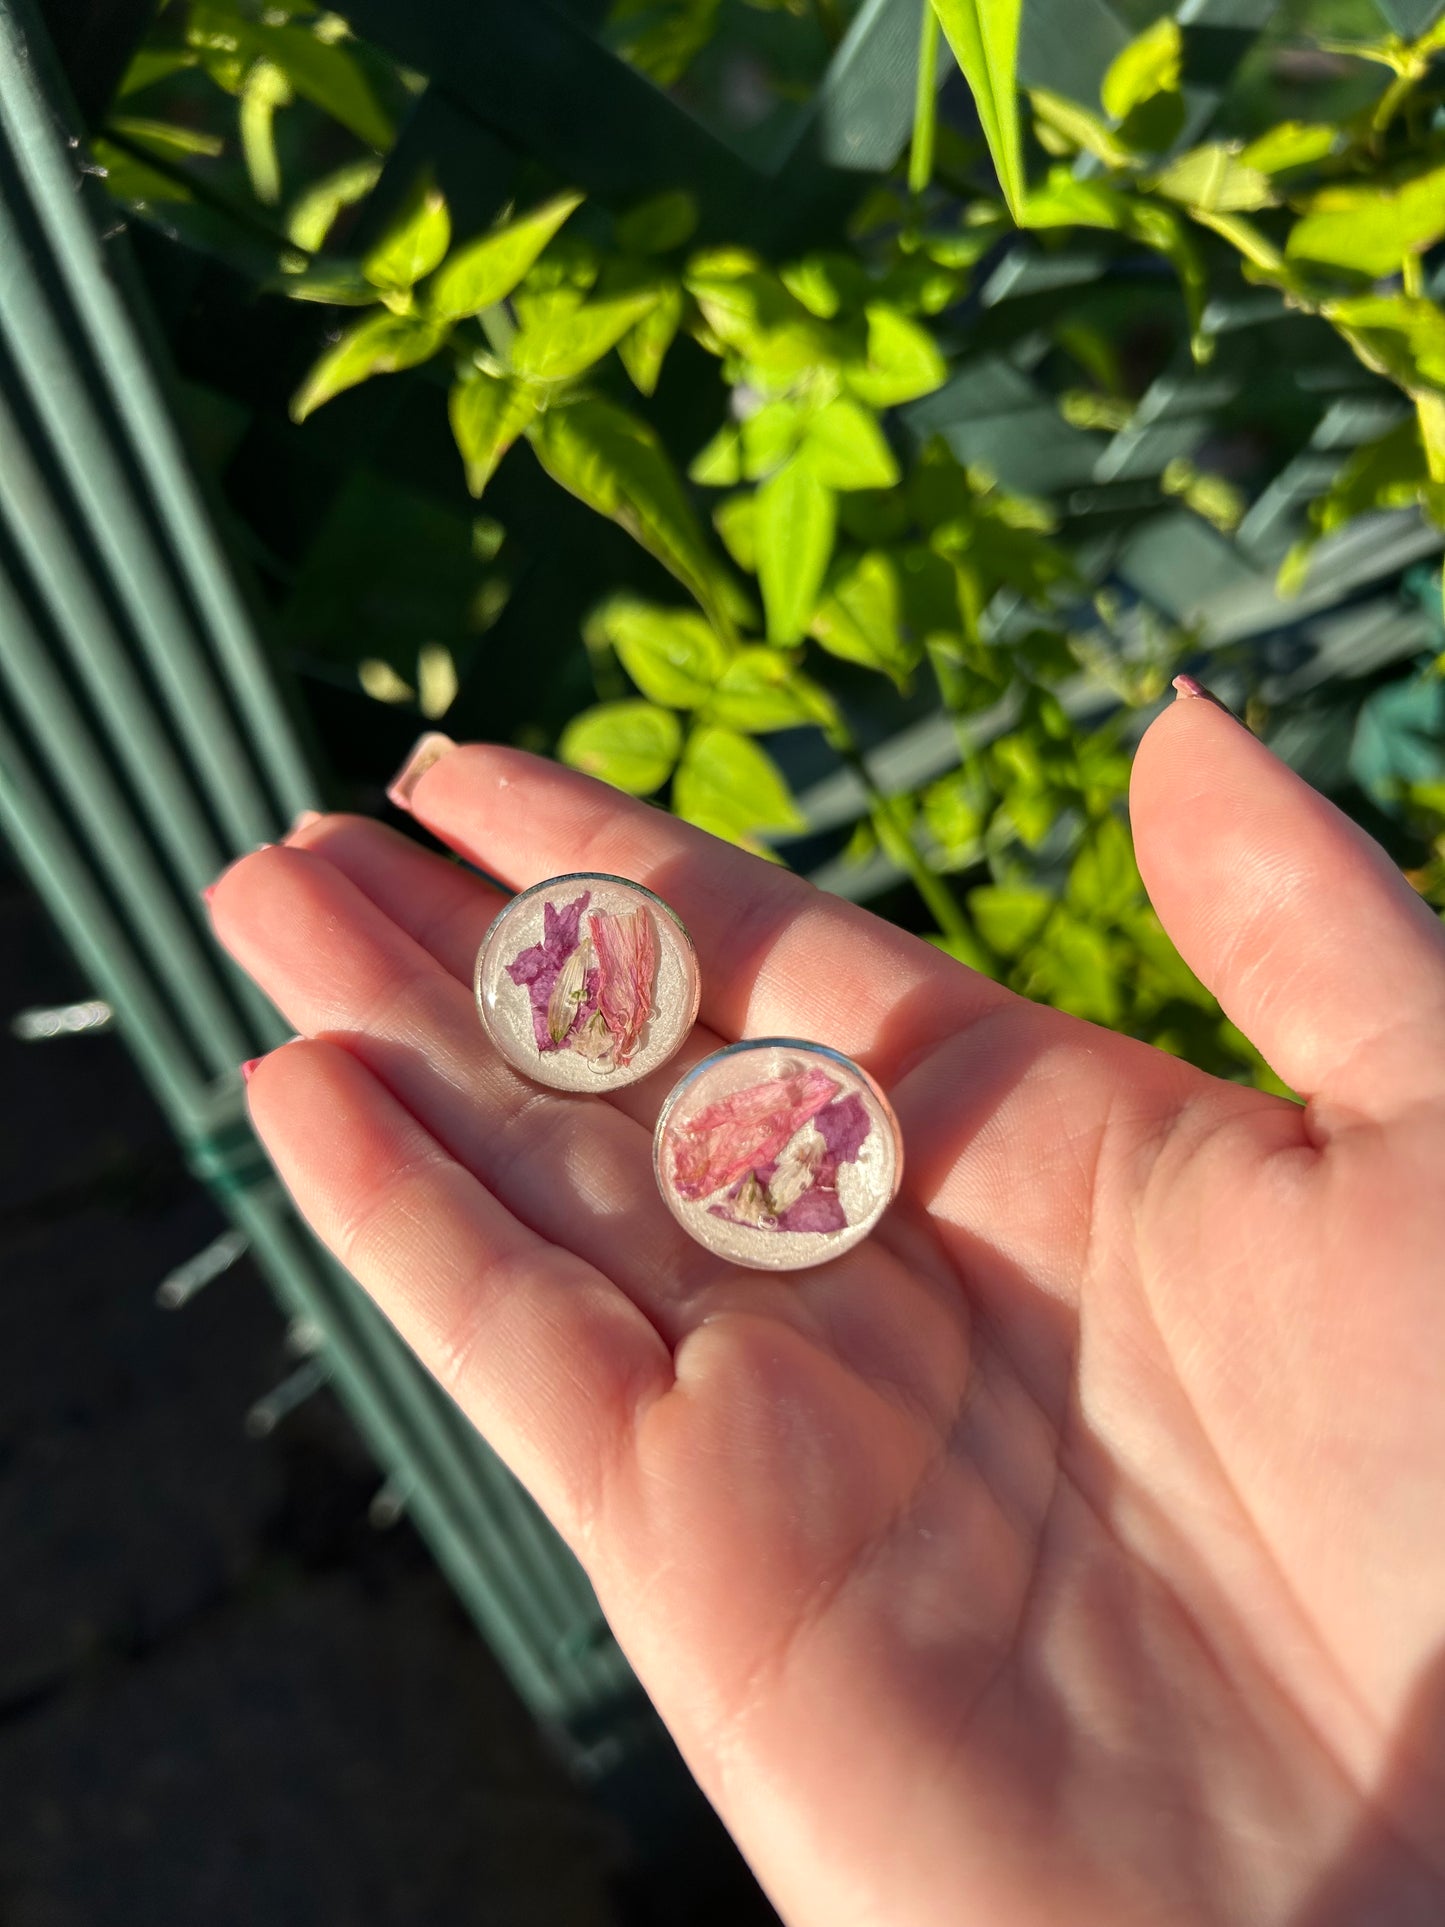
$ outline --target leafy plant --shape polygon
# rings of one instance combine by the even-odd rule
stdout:
[[[808,738],[854,788],[845,866],[911,880],[925,930],[957,956],[1037,997],[1240,1075],[1269,1076],[1174,952],[1146,903],[1123,813],[1134,722],[1208,639],[1154,618],[1099,580],[1057,505],[1009,488],[926,426],[928,407],[966,357],[979,311],[966,305],[1005,255],[1049,261],[1082,241],[1162,264],[1177,290],[1171,314],[1201,368],[1217,355],[1219,295],[1254,289],[1341,343],[1399,408],[1316,500],[1283,569],[1287,587],[1306,583],[1319,545],[1369,510],[1410,506],[1445,528],[1445,316],[1432,289],[1430,255],[1445,238],[1445,22],[1419,37],[1347,44],[1381,79],[1365,109],[1343,123],[1295,118],[1187,146],[1187,28],[1156,18],[1108,67],[1097,103],[1018,86],[1022,0],[922,0],[914,140],[892,179],[874,185],[834,245],[778,261],[737,245],[696,245],[698,206],[665,178],[641,204],[602,209],[563,185],[511,208],[486,232],[460,233],[433,177],[381,174],[398,104],[415,83],[358,46],[334,16],[237,0],[172,5],[130,73],[100,149],[115,191],[135,210],[225,216],[258,284],[339,310],[332,337],[291,400],[298,423],[360,384],[427,365],[409,407],[446,407],[462,485],[480,499],[522,442],[553,483],[625,531],[674,583],[670,597],[619,589],[598,601],[583,636],[599,699],[568,722],[555,746],[563,759],[769,855],[810,829],[787,777]],[[1046,351],[1072,370],[1057,405],[1070,428],[1128,435],[1146,382],[1118,340],[1068,313],[1047,327]],[[609,33],[652,77],[670,83],[700,61],[727,12],[714,3],[639,7],[617,7]],[[865,746],[881,713],[918,716],[931,708],[953,731],[953,766],[881,783]],[[1175,454],[1146,500],[1232,531],[1249,504],[1228,476]],[[1423,848],[1422,887],[1439,891],[1439,777],[1413,768],[1381,801]],[[677,452],[654,405],[676,355],[711,386],[712,432]],[[357,666],[367,693],[442,713],[456,678],[423,654],[414,677],[372,659]],[[344,131],[353,148],[297,181],[278,130],[311,109]],[[938,70],[946,43],[973,93],[993,179],[939,113]],[[201,128],[150,113],[152,100],[199,75],[236,104],[233,135],[184,96]],[[404,191],[384,224],[369,216],[380,178]],[[349,250],[333,238],[370,221],[370,240]],[[812,24],[831,40],[842,23],[820,9]],[[241,171],[222,174],[234,138]]]

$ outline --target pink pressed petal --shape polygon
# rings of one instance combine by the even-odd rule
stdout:
[[[619,913],[591,913],[587,921],[599,968],[598,1007],[615,1041],[616,1063],[622,1067],[630,1062],[652,1008],[652,995],[657,959],[656,936],[651,915],[643,906]]]
[[[673,1154],[674,1182],[682,1197],[697,1200],[726,1189],[746,1174],[774,1161],[796,1133],[836,1096],[841,1086],[821,1070],[809,1068],[739,1091],[700,1111],[694,1118],[676,1129]]]

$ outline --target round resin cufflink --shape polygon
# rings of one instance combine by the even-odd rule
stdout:
[[[663,1198],[686,1231],[703,1245],[735,1264],[780,1271],[817,1265],[848,1251],[868,1235],[896,1194],[902,1177],[903,1153],[897,1120],[879,1086],[853,1061],[817,1043],[774,1039],[743,1041],[711,1055],[681,1079],[664,1106],[654,1137],[654,1166]]]
[[[639,885],[609,875],[579,874],[548,880],[518,895],[495,917],[480,946],[475,969],[476,1000],[483,1026],[502,1055],[529,1079],[563,1091],[601,1093],[638,1081],[668,1061],[688,1037],[696,1020],[700,993],[697,959],[684,926],[663,901]]]

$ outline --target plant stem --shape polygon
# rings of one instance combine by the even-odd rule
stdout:
[[[931,183],[933,173],[937,116],[938,66],[941,31],[939,19],[931,0],[923,0],[918,52],[918,70],[912,143],[909,162],[908,185],[911,194],[917,197],[923,194]]]

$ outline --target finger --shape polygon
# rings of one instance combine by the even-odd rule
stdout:
[[[690,1306],[721,1267],[677,1226],[656,1191],[649,1129],[599,1098],[560,1096],[527,1082],[485,1044],[469,991],[399,930],[330,864],[301,851],[281,847],[251,855],[224,874],[210,901],[218,936],[303,1036],[338,1035],[437,1141],[529,1228],[586,1259],[617,1281],[674,1341],[691,1323]]]
[[[1201,697],[1184,695],[1148,731],[1136,760],[1131,803],[1140,866],[1157,912],[1188,963],[1285,1082],[1303,1094],[1378,1118],[1441,1086],[1440,1022],[1445,1015],[1445,931],[1371,838],[1296,776],[1225,711]]]
[[[522,752],[493,746],[438,747],[431,737],[418,774],[410,764],[392,791],[428,829],[484,870],[513,887],[525,887],[552,875],[592,869],[625,876],[655,891],[676,910],[690,930],[702,964],[704,1020],[723,1036],[816,1035],[864,1063],[886,1083],[928,1044],[1010,1000],[1012,994],[855,906],[823,894],[796,876],[595,781]]]
[[[377,908],[460,981],[471,984],[477,950],[489,925],[508,898],[465,866],[421,847],[416,841],[369,818],[338,814],[316,816],[287,838],[287,845],[323,858],[355,884]]]
[[[638,1410],[672,1384],[671,1354],[639,1311],[587,1263],[549,1244],[509,1214],[349,1052],[330,1043],[299,1041],[260,1061],[247,1089],[252,1117],[283,1181],[318,1237],[359,1282],[563,1530],[574,1535],[593,1514]]]

